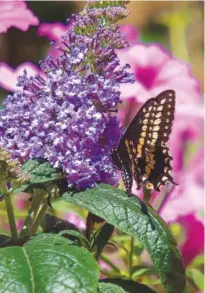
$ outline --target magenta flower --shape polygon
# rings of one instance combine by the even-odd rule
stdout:
[[[66,220],[70,223],[74,224],[74,225],[80,229],[83,229],[83,231],[86,227],[85,221],[77,214],[73,212],[70,212],[66,214],[65,219]]]
[[[16,222],[17,230],[20,231],[21,231],[22,227],[23,227],[24,221],[23,219],[18,219]]]
[[[176,113],[171,136],[170,135],[169,146],[174,159],[172,163],[175,181],[179,184],[170,195],[161,210],[161,214],[164,219],[169,222],[176,221],[179,216],[184,216],[191,214],[197,216],[203,209],[203,170],[202,165],[204,152],[200,151],[191,162],[189,158],[185,158],[185,149],[188,144],[199,145],[202,143],[203,127],[203,121],[204,117],[203,112],[202,96],[199,87],[199,83],[192,75],[189,67],[185,62],[178,60],[173,57],[160,46],[156,44],[146,45],[139,43],[131,47],[118,52],[122,65],[126,63],[131,65],[131,71],[135,76],[135,83],[128,85],[121,85],[122,90],[123,104],[119,112],[120,119],[123,125],[127,126],[135,115],[142,104],[150,98],[155,96],[164,90],[171,89],[176,90]],[[134,185],[132,191],[138,195],[143,195],[139,192],[136,192],[136,188]],[[153,203],[156,201],[153,196]]]
[[[203,166],[204,158],[204,151],[205,150],[201,149],[194,158],[194,159],[189,162],[189,166],[184,170],[182,169],[176,173],[176,181],[180,184],[174,190],[171,194],[166,203],[161,211],[162,217],[167,221],[171,222],[176,221],[179,216],[185,216],[189,214],[195,215],[195,216],[200,218],[200,214],[203,210],[204,200],[203,192],[204,188],[204,164]]]
[[[65,25],[61,23],[57,23],[58,22],[54,23],[44,23],[40,24],[38,28],[37,35],[41,36],[45,36],[46,37],[51,41],[59,41],[62,36],[68,31],[69,25]]]
[[[188,215],[183,217],[179,217],[178,219],[178,223],[182,226],[185,232],[185,237],[186,237],[181,249],[185,265],[189,264],[198,254],[203,253],[204,249],[204,226],[203,222],[199,220],[191,214]],[[193,239],[193,234],[194,236],[194,242]]]
[[[131,44],[132,43],[136,42],[139,38],[139,34],[135,26],[131,24],[127,24],[125,25],[121,25],[120,27],[120,31],[126,36],[127,42],[128,40]]]
[[[169,143],[170,149],[174,159],[172,162],[172,165],[174,172],[180,172],[184,173],[186,168],[184,166],[185,155],[184,150],[185,146],[191,143],[200,146],[203,134],[203,129],[204,117],[202,104],[179,104],[176,106],[176,110],[175,119],[173,125],[172,132]],[[193,168],[194,170],[194,166],[190,165],[189,169],[185,171],[191,172]],[[198,155],[202,157],[204,155]]]
[[[13,26],[23,31],[27,31],[30,25],[35,25],[36,27],[39,23],[39,22],[38,18],[28,9],[26,4],[23,0],[20,0],[16,1],[0,1],[0,33],[6,33],[9,28]]]
[[[29,62],[24,63],[20,65],[15,69],[14,69],[5,63],[1,61],[0,66],[0,86],[5,89],[9,91],[14,92],[19,90],[19,88],[17,85],[19,75],[22,75],[24,71],[25,69],[26,71],[28,76],[32,76],[40,74],[42,74],[40,70],[36,66]]]
[[[135,75],[136,80],[134,84],[130,85],[122,85],[122,97],[126,99],[134,97],[138,102],[143,103],[151,97],[155,96],[161,92],[168,89],[172,89],[176,91],[177,103],[193,103],[201,101],[201,95],[198,82],[191,74],[190,68],[186,63],[174,58],[160,46],[157,44],[147,45],[139,43],[127,49],[117,52],[122,64],[127,63],[131,65],[131,70]]]
[[[15,199],[15,207],[20,210],[25,210],[27,208],[28,204],[28,199],[31,197],[30,194],[23,192],[19,192]]]

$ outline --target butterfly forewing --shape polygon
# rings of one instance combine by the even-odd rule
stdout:
[[[161,93],[155,98],[151,98],[143,105],[129,126],[121,140],[117,149],[117,154],[122,166],[126,163],[127,169],[130,168],[130,173],[135,180],[139,189],[144,181],[151,183],[150,186],[154,187],[157,190],[159,190],[159,186],[164,184],[169,181],[173,182],[173,179],[170,174],[171,168],[170,162],[172,158],[166,145],[169,138],[174,117],[175,105],[175,92],[172,90],[168,90]],[[131,178],[128,178],[130,184],[124,184],[130,187]]]

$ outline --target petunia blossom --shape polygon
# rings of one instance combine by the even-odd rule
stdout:
[[[178,173],[178,178],[176,175],[176,180],[178,179],[179,184],[174,190],[168,199],[161,212],[162,217],[166,220],[170,222],[176,221],[179,216],[184,216],[190,214],[194,215],[200,219],[200,213],[202,213],[204,204],[204,198],[203,194],[204,188],[204,152],[203,147],[189,163],[189,166],[185,170],[181,170]]]
[[[175,58],[161,46],[157,44],[146,45],[142,43],[138,43],[117,53],[122,64],[127,63],[131,65],[131,71],[135,76],[135,83],[128,85],[121,85],[122,91],[123,104],[118,114],[122,125],[127,127],[140,108],[149,98],[154,97],[164,90],[171,89],[176,91],[176,106],[175,117],[169,142],[168,143],[173,159],[172,163],[174,179],[178,184],[174,189],[165,202],[160,212],[162,216],[166,221],[171,222],[175,221],[181,216],[192,214],[198,217],[203,208],[203,187],[204,189],[202,161],[203,163],[203,152],[196,149],[194,157],[186,157],[186,151],[187,145],[194,147],[199,146],[202,142],[204,117],[203,110],[202,95],[200,91],[199,81],[192,75],[189,65],[182,61]],[[142,196],[141,191],[137,193],[134,185],[132,191],[136,194]],[[153,205],[155,202],[155,197],[153,197]]]
[[[86,227],[85,221],[77,214],[73,212],[68,212],[65,217],[65,221],[66,220],[70,223],[74,224],[76,226],[80,229],[85,229]]]
[[[45,36],[46,37],[51,41],[56,40],[54,41],[59,41],[61,37],[65,34],[69,27],[69,25],[65,25],[61,23],[55,22],[57,23],[44,23],[40,24],[37,31],[37,35],[41,36]]]
[[[38,18],[33,14],[33,13],[29,8],[28,10],[26,3],[22,0],[18,0],[16,1],[0,1],[0,33],[6,33],[9,28],[11,27],[15,27],[23,31],[27,31],[30,25],[38,26],[39,22]]]
[[[123,34],[125,34],[127,41],[130,41],[128,42],[132,43],[136,42],[139,38],[139,33],[134,25],[130,24],[125,24],[127,25],[120,25],[120,29]]]
[[[39,75],[37,74],[42,74],[42,73],[38,67],[33,64],[29,62],[24,63],[20,65],[15,69],[14,69],[5,63],[1,61],[0,66],[0,87],[1,87],[11,92],[14,92],[19,90],[19,87],[17,86],[18,76],[23,74],[24,70],[26,70],[28,76]]]
[[[134,97],[138,102],[143,103],[148,99],[155,96],[164,90],[171,89],[175,91],[177,99],[176,100],[177,103],[192,103],[201,101],[201,94],[198,81],[192,76],[190,68],[188,64],[173,57],[158,44],[147,45],[140,43],[134,45],[127,49],[117,52],[122,64],[128,63],[131,67],[131,72],[135,74],[136,82],[131,85],[122,85],[122,98],[127,99]]]
[[[185,240],[181,248],[181,250],[183,257],[185,265],[189,264],[198,254],[203,253],[204,249],[204,226],[203,222],[197,219],[194,215],[190,214],[182,217],[179,217],[177,221],[183,227],[185,234]],[[194,234],[194,241],[192,241],[192,238]]]

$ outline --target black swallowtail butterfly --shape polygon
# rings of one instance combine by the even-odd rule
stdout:
[[[158,191],[160,186],[170,182],[176,184],[173,180],[171,173],[172,168],[170,164],[172,157],[166,144],[169,138],[174,117],[175,105],[175,92],[172,90],[166,90],[159,94],[157,97],[149,99],[141,108],[131,123],[122,137],[117,148],[112,153],[112,158],[113,162],[120,171],[121,169],[122,178],[127,192],[130,193],[132,188],[133,178],[135,181],[139,190],[143,184],[148,189],[154,189]]]

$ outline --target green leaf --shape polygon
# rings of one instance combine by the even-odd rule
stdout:
[[[42,188],[46,188],[47,184],[51,182],[55,182],[59,181],[60,183],[64,177],[64,176],[60,170],[52,167],[49,162],[46,161],[42,159],[30,159],[32,160],[28,160],[22,167],[22,170],[31,177],[30,178],[30,179],[22,185],[17,187],[13,190],[11,191],[14,193],[18,193],[22,191],[23,191],[27,192],[31,190],[31,188],[37,187]]]
[[[61,235],[55,234],[55,235],[47,233],[40,233],[34,236],[30,237],[30,239],[28,243],[37,244],[40,242],[42,244],[48,244],[52,245],[67,244],[67,245],[69,244],[73,245],[74,244],[73,241],[70,240],[66,238],[59,236]]]
[[[99,283],[98,289],[98,293],[128,293],[128,291],[126,291],[120,287],[114,284],[106,283]]]
[[[47,241],[35,238],[28,242],[22,247],[9,247],[0,249],[0,293],[10,292],[21,293],[52,293],[56,292],[71,293],[93,293],[97,291],[99,272],[98,266],[91,253],[86,249],[64,243],[66,239],[62,237],[62,239],[59,238],[55,245],[57,235],[54,236],[46,234],[47,240],[49,236],[51,238]]]
[[[120,229],[120,230],[138,238],[142,243],[149,253],[156,269],[160,276],[162,283],[166,289],[166,293],[181,293],[186,292],[185,272],[181,255],[176,245],[176,242],[166,224],[154,210],[139,199],[136,196],[128,197],[125,192],[108,185],[101,184],[96,187],[76,194],[72,196],[68,193],[63,194],[63,199],[71,203],[87,209],[94,214],[105,219],[109,223]]]
[[[30,178],[29,182],[30,184],[34,184],[45,183],[58,180],[63,178],[63,174],[57,169],[52,167],[49,162],[42,160],[37,160],[31,159],[33,160],[29,160],[23,165],[22,169],[25,173],[29,174],[31,178]]]
[[[105,284],[105,283],[110,285],[113,284],[117,285],[125,291],[116,291],[116,293],[119,292],[119,293],[123,292],[130,293],[157,293],[149,287],[145,285],[133,281],[120,278],[105,278],[107,279],[100,280],[101,284]],[[112,292],[115,293],[114,291],[105,291],[107,293],[107,292],[112,293]],[[102,292],[103,293],[104,291],[100,291],[100,293]]]
[[[188,273],[189,276],[193,281],[197,287],[200,291],[204,290],[204,277],[203,273],[199,270],[195,268],[191,268],[189,271],[189,275]]]
[[[80,232],[79,231],[71,230],[64,230],[58,233],[60,234],[57,235],[62,235],[62,236],[66,235],[71,236],[76,239],[78,239],[82,246],[83,246],[89,250],[91,250],[90,244],[86,237]]]

